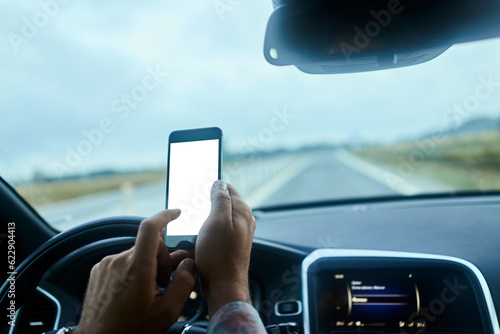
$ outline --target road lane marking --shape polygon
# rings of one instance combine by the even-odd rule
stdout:
[[[274,177],[267,181],[260,187],[255,191],[248,196],[246,200],[249,206],[253,208],[258,207],[265,203],[266,200],[283,186],[303,171],[312,165],[315,160],[316,154],[308,154],[295,162]]]
[[[425,192],[425,189],[409,183],[408,181],[393,173],[369,163],[343,150],[337,150],[334,154],[335,158],[340,162],[350,168],[382,184],[403,195],[413,195]]]

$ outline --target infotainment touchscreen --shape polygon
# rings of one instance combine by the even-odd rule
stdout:
[[[472,264],[432,258],[412,258],[413,254],[399,258],[400,253],[385,252],[392,257],[382,257],[378,251],[372,258],[370,251],[350,250],[324,250],[313,251],[303,262],[304,290],[304,324],[306,334],[369,334],[474,333],[495,334],[496,315],[488,318],[491,309],[485,296],[489,294],[488,290],[483,290],[480,273]],[[365,256],[347,256],[351,254],[359,254],[364,251]],[[318,254],[329,254],[322,257]]]
[[[415,328],[426,325],[416,320],[420,306],[420,298],[418,288],[414,281],[411,273],[400,274],[396,275],[392,271],[391,275],[375,272],[369,273],[350,270],[346,272],[338,271],[327,271],[318,276],[316,283],[318,303],[318,320],[320,328],[337,329],[359,329],[376,327],[391,328]]]

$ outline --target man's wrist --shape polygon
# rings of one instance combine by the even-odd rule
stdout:
[[[219,309],[228,304],[234,302],[246,302],[251,304],[250,296],[249,292],[248,283],[241,283],[239,284],[219,284],[216,286],[212,286],[209,288],[205,297],[208,307],[209,316],[213,316]]]
[[[218,310],[210,319],[208,327],[208,333],[239,333],[243,328],[246,333],[265,334],[266,330],[256,309],[248,303],[240,302],[234,302],[227,304]]]

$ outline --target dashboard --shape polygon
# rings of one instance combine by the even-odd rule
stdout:
[[[257,222],[256,237],[253,244],[250,268],[250,285],[252,302],[266,325],[279,324],[282,333],[325,334],[360,334],[427,333],[434,334],[469,333],[500,334],[497,312],[500,301],[500,268],[497,256],[500,252],[500,196],[486,196],[482,198],[453,198],[370,203],[361,206],[350,204],[312,208],[299,208],[277,211],[254,211]],[[90,270],[102,257],[131,248],[135,239],[131,237],[122,237],[91,243],[64,257],[49,269],[41,280],[37,291],[19,311],[18,323],[10,333],[41,333],[42,323],[48,329],[77,323],[83,300]],[[206,326],[208,318],[199,287],[196,286],[179,320]],[[44,304],[43,311],[34,308]],[[48,317],[48,308],[53,310]]]

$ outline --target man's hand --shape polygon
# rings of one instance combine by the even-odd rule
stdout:
[[[196,264],[199,272],[202,292],[207,302],[210,316],[214,315],[216,311],[226,304],[235,301],[250,301],[248,282],[248,273],[251,249],[256,223],[250,208],[232,186],[220,181],[215,181],[211,191],[211,211],[197,238],[195,254],[196,254]]]
[[[190,254],[184,251],[180,251],[170,254],[161,236],[162,229],[171,221],[177,218],[180,214],[180,210],[165,210],[145,220],[141,223],[135,245],[132,249],[119,254],[106,257],[92,269],[81,320],[76,333],[86,334],[141,333],[164,333],[178,318],[195,284],[194,272],[196,263],[191,259],[185,259]],[[180,263],[170,284],[171,267]],[[157,287],[169,285],[167,289],[163,292]]]

